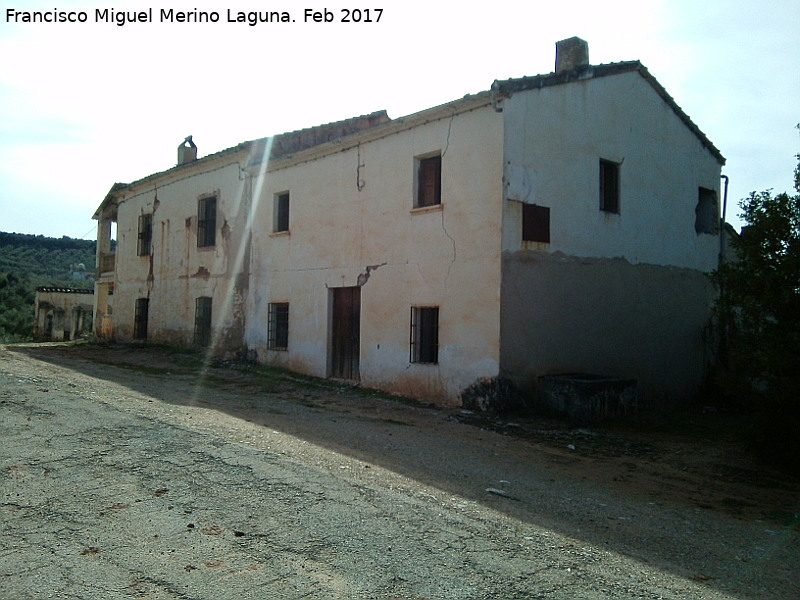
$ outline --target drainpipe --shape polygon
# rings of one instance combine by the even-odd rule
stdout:
[[[726,216],[727,197],[728,191],[729,177],[723,174],[719,177],[724,180],[723,204],[722,215],[722,220],[724,224]]]
[[[729,178],[727,175],[721,174],[720,178],[724,180],[723,199],[723,203],[720,226],[720,248],[718,260],[718,263],[720,267],[722,266],[724,259],[726,240],[725,227],[726,219],[727,201]]]

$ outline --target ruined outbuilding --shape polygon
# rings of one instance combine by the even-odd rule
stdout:
[[[179,146],[179,165],[129,184],[114,184],[98,210],[98,273],[94,331],[122,341],[137,339],[204,347],[217,354],[236,354],[313,375],[340,379],[447,404],[460,404],[462,391],[501,379],[530,395],[539,376],[556,373],[594,373],[635,380],[644,399],[669,403],[690,397],[700,386],[708,358],[703,338],[714,296],[707,274],[716,267],[720,251],[719,189],[723,156],[639,61],[591,66],[585,41],[574,38],[557,44],[557,68],[552,74],[493,82],[489,90],[392,121],[382,112],[249,142],[200,158],[190,136]],[[111,252],[111,224],[117,227],[116,252]]]
[[[56,287],[37,287],[35,297],[35,311],[34,340],[39,341],[67,341],[79,339],[86,336],[90,333],[90,327],[94,305],[94,295],[93,290]]]

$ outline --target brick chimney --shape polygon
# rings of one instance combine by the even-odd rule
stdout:
[[[588,42],[578,37],[573,37],[556,42],[556,58],[555,73],[588,66],[589,64],[589,57]]]
[[[197,159],[197,147],[192,140],[192,136],[190,135],[184,139],[184,141],[178,146],[178,165],[182,165],[193,161]]]

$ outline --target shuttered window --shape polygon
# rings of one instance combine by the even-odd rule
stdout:
[[[284,192],[275,195],[274,204],[274,225],[273,232],[289,232],[289,220],[290,198],[289,192]]]
[[[600,210],[611,213],[620,213],[619,188],[619,178],[620,164],[610,161],[601,159],[599,165],[600,169],[599,184],[599,190]]]
[[[197,243],[198,247],[207,247],[215,245],[216,231],[216,223],[217,201],[216,195],[207,197],[200,198],[198,202],[198,214]]]
[[[144,214],[139,216],[139,222],[137,246],[137,254],[140,256],[147,256],[151,254],[152,240],[152,214]]]
[[[440,155],[419,159],[417,173],[417,191],[416,208],[425,207],[441,204],[441,188],[442,180],[441,175],[442,161]]]

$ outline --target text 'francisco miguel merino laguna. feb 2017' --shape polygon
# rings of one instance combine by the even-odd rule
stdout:
[[[27,11],[10,8],[5,11],[5,19],[7,23],[108,23],[120,26],[137,23],[236,23],[254,26],[263,23],[293,23],[298,21],[308,23],[329,23],[333,22],[352,23],[379,23],[384,9],[354,8],[337,9],[336,14],[326,8],[321,9],[303,8],[302,18],[297,18],[287,11],[238,11],[234,9],[227,9],[223,15],[216,11],[157,9],[150,8],[138,11],[120,11],[108,8],[91,11],[67,11],[55,9],[48,11]]]

